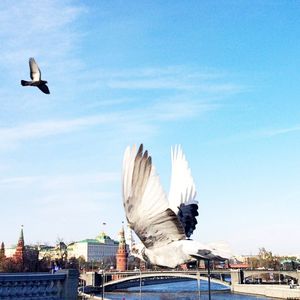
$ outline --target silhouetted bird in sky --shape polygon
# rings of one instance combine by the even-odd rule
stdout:
[[[37,64],[34,59],[35,58],[31,58],[29,59],[30,75],[32,81],[29,81],[21,80],[21,85],[24,86],[35,86],[39,88],[42,92],[46,94],[51,94],[47,85],[47,81],[41,80],[41,72]]]

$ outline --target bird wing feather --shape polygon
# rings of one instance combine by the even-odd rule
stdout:
[[[194,230],[197,223],[196,216],[198,216],[198,202],[196,199],[196,190],[194,180],[191,173],[188,163],[184,154],[181,147],[178,145],[171,149],[171,154],[172,168],[170,188],[168,197],[169,203],[170,208],[177,214],[178,214],[186,233],[187,237],[191,235]]]
[[[30,72],[30,76],[33,81],[40,81],[41,79],[41,72],[34,58],[30,58],[29,60]]]
[[[39,84],[37,87],[44,93],[46,94],[50,94],[50,92],[48,86],[45,84]]]
[[[158,247],[173,241],[185,238],[184,230],[176,214],[169,208],[167,199],[151,159],[147,151],[143,152],[143,146],[141,145],[137,152],[135,146],[131,149],[128,147],[125,152],[123,162],[123,202],[128,223],[143,243],[147,248]]]

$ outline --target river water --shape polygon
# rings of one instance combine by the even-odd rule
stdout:
[[[152,285],[142,286],[142,292],[140,295],[140,287],[135,287],[129,288],[121,292],[105,293],[105,298],[113,300],[171,300],[175,299],[182,300],[199,300],[199,293],[197,283],[194,279],[190,281],[186,281],[173,283],[165,283]],[[218,284],[211,283],[211,300],[269,300],[273,298],[269,298],[258,296],[252,296],[235,294],[231,293],[228,288]],[[200,300],[208,300],[208,287],[207,282],[201,280],[200,285]]]

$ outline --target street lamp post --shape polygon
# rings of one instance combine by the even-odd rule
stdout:
[[[102,269],[102,300],[104,300],[104,288],[105,278],[104,269]]]
[[[200,292],[200,275],[201,277],[199,270],[197,272],[197,280],[198,294],[199,300],[200,300],[200,295],[201,297]]]
[[[141,273],[141,269],[139,269],[140,277],[140,300],[142,296],[141,297],[142,293],[142,280]]]
[[[208,266],[208,299],[211,300],[211,284],[210,279],[211,275],[210,268],[210,261],[209,259],[207,260]]]

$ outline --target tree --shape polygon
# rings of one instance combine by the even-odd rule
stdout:
[[[24,256],[23,271],[26,272],[35,272],[39,270],[39,269],[38,250],[36,248],[32,247],[26,247],[25,250]]]
[[[65,267],[65,268],[70,269],[75,269],[79,270],[79,259],[75,258],[76,257],[72,257],[66,262]]]
[[[9,273],[22,272],[23,270],[23,266],[13,258],[11,257],[10,257],[2,260],[0,266],[0,271],[2,272]]]

